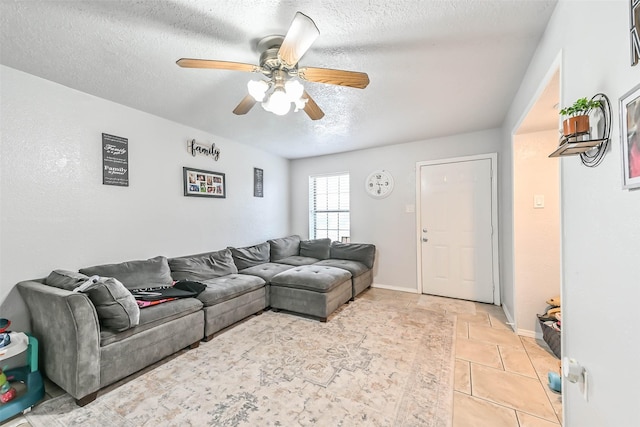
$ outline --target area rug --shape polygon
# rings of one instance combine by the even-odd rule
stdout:
[[[452,418],[455,329],[455,316],[415,307],[394,307],[362,298],[342,307],[325,323],[282,312],[265,312],[233,327],[196,349],[188,351],[123,384],[100,394],[94,402],[81,408],[66,394],[37,405],[26,417],[33,426],[285,426],[450,426]]]

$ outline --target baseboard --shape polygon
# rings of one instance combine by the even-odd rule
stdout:
[[[513,317],[505,305],[503,303],[502,308],[504,313],[507,318],[508,322],[507,323],[515,333],[516,332],[515,323]]]
[[[400,287],[381,284],[374,283],[371,286],[372,288],[376,288],[389,290],[405,292],[417,294],[418,293],[417,289],[406,288]]]
[[[539,333],[535,331],[528,330],[522,329],[518,329],[517,331],[517,335],[528,337],[536,339],[542,339],[542,333]]]
[[[511,314],[505,305],[502,305],[503,311],[506,317],[507,317],[508,323],[517,335],[534,338],[535,339],[542,339],[542,332],[539,333],[535,331],[523,329],[516,329],[516,325]]]

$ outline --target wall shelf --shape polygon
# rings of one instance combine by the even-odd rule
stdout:
[[[596,147],[608,139],[598,139],[582,141],[578,141],[572,142],[571,139],[573,138],[563,138],[558,148],[552,153],[547,157],[555,157],[577,155],[583,153],[592,149]]]
[[[595,109],[594,114],[599,115],[603,126],[597,126],[593,134],[586,132],[563,136],[558,147],[548,157],[552,158],[555,157],[579,155],[583,164],[589,167],[594,167],[600,164],[607,150],[610,141],[611,121],[612,112],[610,102],[606,94],[598,93],[592,99],[600,102],[600,109]],[[580,138],[589,138],[591,135],[592,139],[582,140],[577,140]]]

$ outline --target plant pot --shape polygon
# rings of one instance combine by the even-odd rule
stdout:
[[[563,121],[563,132],[564,136],[568,136],[573,135],[587,133],[589,132],[589,115],[580,115],[578,116],[571,117]]]

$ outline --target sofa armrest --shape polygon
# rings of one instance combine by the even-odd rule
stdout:
[[[18,284],[18,290],[25,301],[31,315],[32,333],[41,343],[42,353],[42,361],[46,375],[54,382],[75,398],[80,399],[100,389],[100,329],[96,310],[87,295],[56,288],[36,281],[23,281]]]

